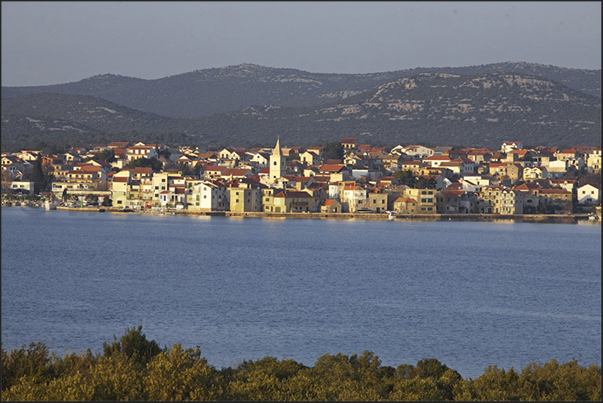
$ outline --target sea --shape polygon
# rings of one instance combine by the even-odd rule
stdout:
[[[601,365],[601,225],[497,222],[439,221],[377,221],[322,219],[283,219],[45,211],[41,208],[3,207],[1,211],[1,326],[2,348],[7,351],[41,341],[58,356],[90,350],[99,353],[129,328],[141,326],[143,334],[163,347],[199,347],[209,364],[219,369],[269,356],[313,366],[321,355],[374,353],[384,366],[415,365],[420,359],[435,358],[467,379],[480,376],[488,366],[519,371],[530,363],[544,364],[555,358],[561,364],[575,359],[580,366]]]

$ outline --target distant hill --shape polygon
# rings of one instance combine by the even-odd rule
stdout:
[[[327,105],[310,108],[251,107],[242,111],[203,118],[205,131],[210,136],[240,143],[250,139],[268,143],[278,135],[292,144],[306,143],[308,139],[318,142],[339,140],[344,137],[356,137],[363,143],[390,145],[415,143],[499,147],[502,142],[510,139],[529,144],[546,144],[601,145],[601,103],[599,98],[584,94],[557,83],[538,77],[522,74],[497,73],[467,76],[437,73],[423,73],[415,76],[398,79],[382,85],[376,89]]]
[[[174,143],[191,141],[185,133],[192,125],[187,119],[169,118],[125,107],[103,99],[87,95],[80,95],[45,93],[38,93],[12,98],[3,98],[1,107],[2,113],[1,129],[3,150],[12,149],[29,148],[40,142],[47,143],[78,145],[100,144],[115,141],[117,135],[128,141],[153,141]],[[195,140],[199,139],[199,133],[195,133]]]
[[[464,75],[486,74],[500,72],[530,74],[563,84],[577,91],[601,98],[601,70],[570,69],[536,64],[507,62],[502,63],[465,67],[419,68],[388,72],[365,74],[335,74],[313,73],[293,69],[273,68],[249,64],[200,70],[153,80],[148,80],[109,74],[96,76],[73,83],[45,86],[19,87],[2,87],[2,97],[14,97],[43,92],[67,94],[90,95],[108,100],[127,107],[164,116],[193,118],[207,116],[217,113],[237,111],[251,106],[270,105],[285,107],[297,107],[325,105],[364,92],[370,91],[387,82],[428,72]]]
[[[81,139],[135,140],[150,138],[169,144],[200,144],[217,143],[227,145],[273,144],[278,135],[286,144],[304,146],[322,144],[326,141],[338,141],[345,137],[356,137],[363,143],[390,145],[415,143],[437,145],[455,145],[499,147],[506,140],[521,141],[525,144],[544,144],[601,145],[601,99],[544,78],[526,74],[500,73],[466,75],[435,73],[421,73],[413,76],[395,79],[369,90],[321,105],[300,107],[250,106],[238,111],[191,119],[165,117],[132,109],[92,96],[45,93],[2,99],[2,144],[17,145],[22,139],[52,141],[58,137],[72,145]]]

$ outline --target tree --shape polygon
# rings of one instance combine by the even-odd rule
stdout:
[[[34,182],[34,193],[37,194],[42,190],[44,190],[46,186],[46,178],[44,173],[42,167],[41,157],[37,156],[39,157],[34,161],[33,165],[33,169],[29,177],[30,181]]]
[[[181,174],[182,176],[186,176],[191,174],[191,172],[190,168],[188,164],[184,162],[179,162],[178,165],[178,171],[182,173]]]
[[[122,354],[140,363],[145,364],[153,357],[159,354],[162,350],[154,340],[148,341],[146,337],[142,332],[142,324],[136,329],[127,328],[123,336],[118,340],[116,336],[114,336],[114,343],[111,344],[103,343],[104,357],[110,357],[115,354]]]
[[[158,172],[162,170],[163,166],[163,165],[157,158],[153,157],[149,159],[145,158],[141,158],[133,160],[128,163],[128,168],[133,169],[137,167],[151,167],[153,171]]]
[[[414,173],[410,170],[402,170],[394,172],[394,177],[399,181],[400,185],[404,185],[415,188],[414,187],[416,179],[413,174]]]
[[[339,142],[325,142],[324,147],[324,151],[325,159],[333,159],[342,160],[343,158],[344,152],[343,145]]]
[[[98,203],[98,196],[93,194],[89,194],[86,196],[86,200],[87,202]]]
[[[116,159],[114,149],[107,149],[95,154],[93,158],[94,159],[105,161],[110,163],[116,161]]]

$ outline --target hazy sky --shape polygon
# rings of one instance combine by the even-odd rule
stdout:
[[[573,68],[601,69],[601,2],[227,2],[35,2],[1,1],[1,77],[3,86],[22,86],[54,84],[78,81],[95,75],[109,73],[148,79],[160,78],[201,69],[249,63],[272,67],[285,67],[320,73],[371,73],[420,67],[467,66],[509,61],[521,61]]]

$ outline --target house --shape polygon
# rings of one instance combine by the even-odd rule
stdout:
[[[402,164],[404,163],[404,157],[398,154],[393,154],[385,154],[381,156],[381,166],[387,170],[391,172],[395,172],[401,169]]]
[[[237,178],[243,178],[249,176],[253,174],[252,170],[247,168],[227,168],[223,170],[221,174],[221,178],[228,180],[231,180]]]
[[[467,154],[467,158],[471,160],[475,163],[477,164],[481,164],[486,163],[491,159],[492,155],[489,151],[477,150],[472,150]]]
[[[344,188],[341,197],[341,201],[342,205],[347,206],[347,211],[354,213],[358,208],[367,207],[367,199],[368,197],[366,189],[356,185],[349,185]]]
[[[475,173],[475,164],[472,160],[465,158],[460,157],[447,161],[441,162],[438,167],[450,169],[454,176],[458,177],[466,175],[471,175]]]
[[[506,158],[505,156],[504,161],[509,162],[516,162],[526,158],[529,154],[529,150],[519,149],[513,149],[506,153]]]
[[[560,161],[570,161],[579,158],[580,155],[576,149],[565,149],[557,151],[554,155],[559,162]]]
[[[565,189],[566,190],[573,193],[576,189],[577,182],[576,180],[564,179],[552,179],[549,181],[552,187],[557,188]]]
[[[414,214],[418,213],[417,208],[417,204],[416,200],[408,197],[398,197],[393,204],[393,208],[396,213],[403,214]]]
[[[523,149],[523,146],[521,142],[511,141],[506,141],[502,144],[500,152],[505,153],[505,154],[515,149],[519,150]]]
[[[402,148],[400,151],[407,155],[416,159],[422,159],[430,157],[434,155],[434,149],[426,147],[419,145],[409,145]]]
[[[277,212],[310,212],[319,211],[315,206],[314,197],[305,191],[300,191],[284,190],[274,194],[272,206],[267,205],[264,211]]]
[[[226,166],[222,166],[206,165],[204,169],[204,177],[207,179],[216,179],[221,178],[223,173],[227,168]]]
[[[586,169],[588,173],[601,173],[601,148],[595,148],[587,155],[586,164]]]
[[[462,214],[475,213],[477,198],[474,192],[467,191],[462,189],[458,190],[447,189],[441,191],[436,194],[436,205],[437,213],[442,214]]]
[[[341,213],[342,211],[342,207],[340,202],[334,199],[326,199],[321,206],[321,213]]]
[[[585,185],[578,187],[576,194],[578,204],[588,204],[586,205],[600,204],[601,196],[601,184],[585,184]]]
[[[539,205],[544,208],[545,212],[549,214],[555,213],[560,214],[572,212],[572,193],[564,189],[541,189],[539,192],[540,200]]]
[[[126,158],[128,163],[136,159],[145,158],[149,159],[155,157],[153,158],[158,158],[159,156],[154,146],[146,145],[135,145],[137,146],[126,147]]]
[[[565,160],[558,160],[554,161],[550,161],[546,164],[542,164],[547,168],[547,173],[546,178],[559,178],[565,175],[567,172],[569,164],[569,161]]]
[[[106,177],[106,173],[100,166],[87,165],[83,165],[67,173],[66,181],[67,183],[80,185],[79,188],[89,190],[107,190]]]
[[[423,158],[423,162],[424,166],[429,167],[437,168],[438,167],[444,162],[450,162],[451,158],[447,155],[432,155],[432,156],[425,158]]]
[[[415,200],[416,202],[417,213],[424,214],[433,214],[437,212],[436,203],[436,190],[434,189],[419,188],[415,189],[408,188],[403,191],[402,196]]]
[[[111,183],[110,189],[113,206],[120,207],[129,208],[128,203],[128,194],[133,180],[132,179],[131,171],[127,170],[124,170],[114,174]]]
[[[483,187],[481,191],[476,192],[478,200],[477,201],[477,209],[476,213],[487,214],[500,214],[500,198],[505,187],[498,185],[495,186],[489,186]]]
[[[507,162],[492,162],[488,164],[489,174],[493,176],[497,176],[502,179],[509,179],[513,183],[518,181],[525,177],[525,170],[523,166],[519,163]]]
[[[346,181],[350,176],[349,172],[344,164],[331,164],[327,165],[323,165],[319,170],[319,174],[324,174],[329,175],[330,181],[333,182]]]
[[[419,172],[421,168],[425,167],[425,165],[422,161],[418,160],[405,160],[401,163],[400,170],[408,170],[412,171],[415,176],[419,175]]]
[[[389,210],[388,198],[389,194],[387,193],[373,192],[369,192],[368,194],[367,207],[376,212],[377,213],[381,213]]]
[[[312,146],[306,148],[306,151],[309,151],[314,153],[318,155],[321,161],[323,161],[325,157],[325,152],[324,147],[320,146]]]
[[[356,147],[357,138],[344,138],[341,140],[341,144],[343,147],[344,151],[355,149]]]
[[[319,163],[322,162],[322,159],[317,152],[313,151],[306,151],[302,153],[301,153],[299,157],[301,162],[310,165],[314,165]]]
[[[260,168],[269,167],[270,153],[261,152],[257,152],[252,155],[249,159],[249,161],[255,163]]]
[[[34,193],[34,182],[26,181],[12,181],[9,188],[15,193],[29,194],[33,195]]]
[[[263,211],[262,198],[262,190],[258,188],[253,188],[231,187],[229,189],[230,211],[239,213],[244,212],[258,212]]]
[[[201,181],[195,181],[191,188],[191,191],[187,199],[187,208],[194,211],[226,211],[230,209],[230,192],[224,182],[217,180],[203,180]]]
[[[548,171],[546,167],[542,166],[534,166],[530,167],[525,167],[523,171],[523,177],[525,181],[531,181],[548,178]]]

